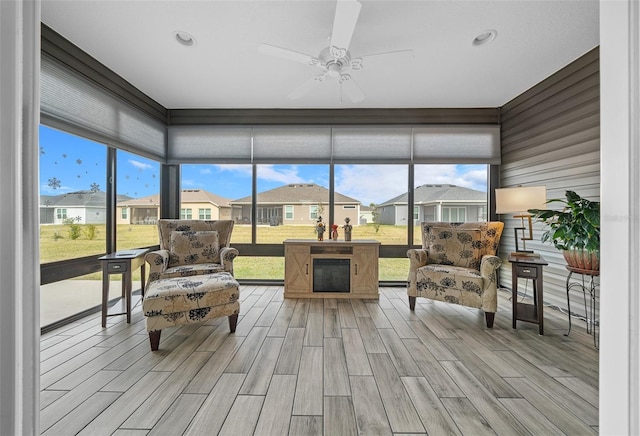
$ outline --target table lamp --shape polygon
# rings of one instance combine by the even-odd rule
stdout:
[[[532,223],[532,215],[527,212],[530,209],[546,209],[546,186],[533,186],[527,187],[520,186],[512,188],[501,188],[495,189],[496,214],[515,213],[513,218],[521,218],[522,227],[514,227],[515,243],[515,251],[510,254],[514,256],[526,256],[535,257],[539,256],[532,251],[526,249],[526,240],[533,240]],[[526,235],[525,218],[527,219],[528,225],[528,237]],[[522,250],[519,246],[519,238],[522,243]],[[518,231],[522,231],[522,237],[519,237]]]

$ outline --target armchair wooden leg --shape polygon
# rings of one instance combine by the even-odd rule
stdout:
[[[238,314],[233,314],[228,317],[229,321],[229,324],[230,332],[233,333],[236,331],[237,320],[238,318]]]
[[[152,351],[157,351],[159,347],[160,338],[161,334],[161,330],[154,330],[156,331],[151,331],[149,332],[149,336],[151,348]]]
[[[411,311],[415,311],[416,297],[409,296],[409,306]]]
[[[488,328],[492,328],[494,323],[495,315],[495,313],[485,312],[486,323]]]

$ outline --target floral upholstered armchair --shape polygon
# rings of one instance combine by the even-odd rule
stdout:
[[[406,252],[410,262],[407,291],[411,311],[415,310],[416,297],[422,297],[480,309],[485,312],[487,327],[492,328],[497,307],[497,272],[503,262],[496,255],[504,225],[502,222],[470,222],[466,223],[422,222],[422,249],[411,249]]]
[[[159,279],[210,274],[224,271],[233,274],[233,261],[239,254],[237,249],[229,247],[231,235],[234,224],[233,220],[185,220],[159,219],[158,226],[160,245],[160,249],[149,253],[144,257],[150,267],[149,274],[149,283]]]

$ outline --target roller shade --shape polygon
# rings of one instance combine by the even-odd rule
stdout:
[[[297,125],[255,126],[217,125],[178,125],[169,127],[169,163],[218,162],[261,163],[349,163],[353,164],[380,163],[406,164],[411,163],[448,164],[464,163],[500,164],[500,127],[496,125],[420,125],[416,126],[376,125],[303,126]]]
[[[471,164],[475,163],[492,164],[500,164],[500,126],[467,125],[432,125],[428,126],[413,127],[413,163],[445,164]]]
[[[127,151],[158,159],[165,159],[166,127],[164,123],[135,108],[105,89],[65,67],[50,57],[43,55],[41,65],[40,88],[42,121],[46,124],[75,133],[96,141],[102,142]]]
[[[333,149],[332,162],[337,163],[401,163],[410,162],[411,156],[411,127],[383,126],[340,126],[333,128]]]
[[[207,162],[224,163],[251,163],[252,142],[252,127],[208,125],[198,125],[196,126],[170,126],[168,130],[169,145],[168,156],[168,163],[203,163]]]
[[[260,126],[253,129],[253,162],[261,163],[329,163],[331,159],[331,128],[323,126]]]

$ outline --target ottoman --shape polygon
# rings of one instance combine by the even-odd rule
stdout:
[[[228,316],[230,331],[235,332],[239,308],[239,284],[229,272],[220,272],[205,275],[160,279],[150,282],[146,287],[142,306],[152,351],[158,350],[161,332],[163,328],[205,321],[217,317]]]

